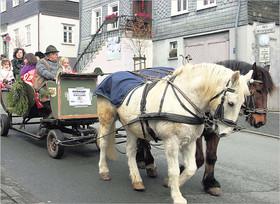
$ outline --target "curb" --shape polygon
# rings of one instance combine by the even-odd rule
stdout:
[[[41,201],[28,192],[26,191],[17,184],[13,182],[10,178],[7,177],[3,171],[5,170],[1,167],[1,203],[30,203],[43,204],[45,203]],[[6,198],[4,199],[6,200],[2,200],[2,196]],[[4,196],[2,194],[4,191]],[[5,195],[6,193],[6,197]]]

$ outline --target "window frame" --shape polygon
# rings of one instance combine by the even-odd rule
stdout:
[[[13,7],[19,6],[20,1],[18,0],[13,0]]]
[[[208,4],[206,5],[204,5],[204,1],[206,0],[197,0],[197,10],[201,10],[214,7],[217,6],[216,1],[217,0],[213,0],[215,2],[211,3],[210,1],[213,1],[211,0],[207,0],[208,2]]]
[[[1,13],[6,11],[7,9],[7,0],[1,0]]]
[[[103,21],[102,23],[103,18],[102,11],[102,7],[103,6],[92,9],[92,16],[91,31],[91,35],[94,35],[99,28],[102,25]],[[100,12],[100,18],[99,16],[100,24],[98,28],[97,22],[97,20],[96,17],[97,19],[96,13],[99,12]],[[102,32],[102,31],[103,30],[99,31]]]
[[[62,35],[63,33],[62,38],[62,44],[67,45],[75,45],[74,38],[74,29],[72,29],[76,26],[72,24],[70,24],[62,23],[62,32],[63,30]],[[66,38],[67,36],[66,43],[64,40],[65,31],[67,34]],[[69,42],[69,38],[70,40],[69,35],[71,32],[71,38],[72,42]],[[67,29],[65,30],[64,28],[66,25]],[[67,28],[71,27],[71,31]]]
[[[31,38],[31,24],[25,26],[26,30],[26,46],[30,46],[32,41]]]
[[[184,14],[189,13],[189,5],[188,7],[189,3],[189,0],[179,0],[180,1],[181,11],[178,11],[178,0],[172,0],[171,1],[171,16],[175,16]],[[184,11],[183,6],[183,2],[186,1],[186,8]]]
[[[118,16],[119,16],[120,9],[119,5],[119,1],[114,1],[116,2],[109,3],[108,6],[108,15],[110,15],[114,13]],[[119,29],[119,20],[113,24],[108,24],[107,27],[107,31],[119,30],[117,29]],[[112,11],[113,7],[114,7],[117,6],[118,8],[117,12],[114,12]]]

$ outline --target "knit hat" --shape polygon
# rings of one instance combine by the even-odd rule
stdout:
[[[46,50],[45,54],[54,53],[59,52],[56,48],[55,46],[51,45],[49,45]]]
[[[43,53],[39,51],[35,53],[35,56],[37,56],[41,59],[45,57],[45,53],[44,55]]]

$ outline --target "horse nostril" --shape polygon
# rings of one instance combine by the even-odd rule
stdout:
[[[262,122],[258,122],[256,125],[257,129],[258,128],[264,125],[264,123]]]
[[[224,137],[228,135],[226,133],[222,133],[218,135],[220,136],[218,137]]]

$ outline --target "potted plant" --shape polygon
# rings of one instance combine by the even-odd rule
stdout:
[[[177,57],[177,49],[175,48],[176,49],[171,49],[169,52],[169,58],[172,58]]]
[[[136,19],[140,19],[145,23],[149,23],[149,25],[152,21],[151,15],[150,15],[143,13],[139,13],[135,15]]]
[[[118,18],[118,16],[117,15],[113,13],[113,14],[106,16],[105,15],[105,19],[104,23],[108,24],[117,22]]]

